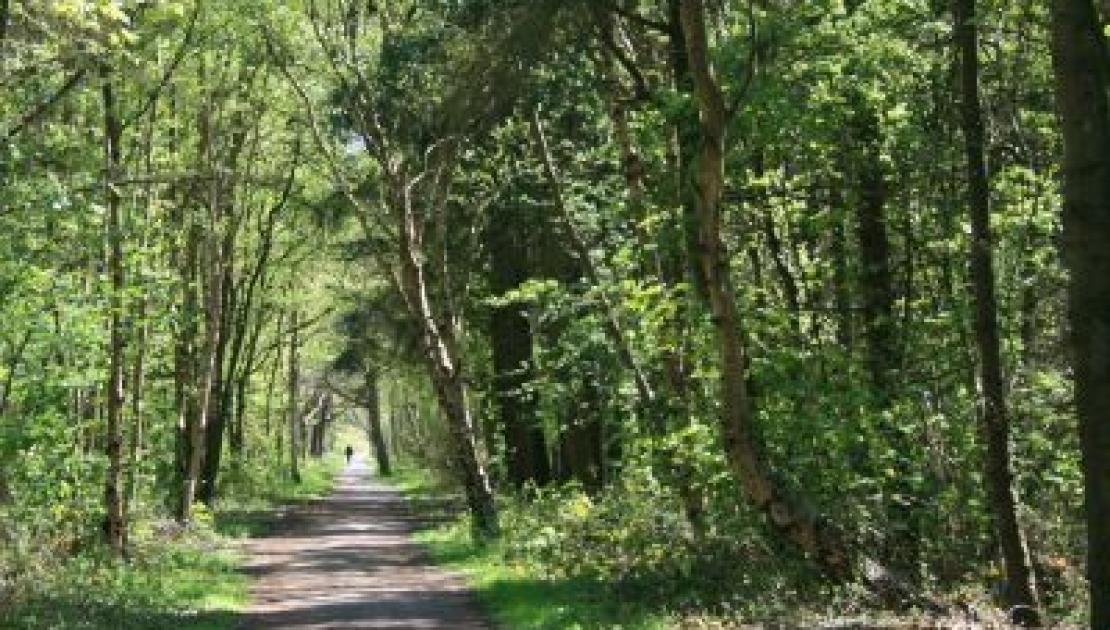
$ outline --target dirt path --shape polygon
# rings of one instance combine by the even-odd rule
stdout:
[[[271,536],[251,542],[252,559],[247,570],[258,580],[252,589],[253,604],[241,627],[246,629],[389,628],[474,630],[493,629],[460,579],[434,566],[420,548],[407,537],[418,523],[396,491],[370,477],[365,461],[358,459],[343,474],[331,497],[290,512]]]

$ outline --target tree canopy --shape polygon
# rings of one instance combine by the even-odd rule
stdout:
[[[363,433],[381,474],[424,469],[461,493],[471,533],[543,575],[592,580],[678,615],[741,623],[803,618],[797,610],[918,610],[941,619],[974,608],[987,621],[1110,627],[1110,75],[1106,2],[991,0],[285,0],[0,0],[0,543],[0,622],[31,569],[97,549],[127,559],[154,522],[191,527],[221,505],[300,478],[344,426]]]

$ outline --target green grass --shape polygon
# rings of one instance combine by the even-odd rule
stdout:
[[[427,548],[436,562],[464,575],[486,609],[502,627],[518,630],[592,629],[654,630],[673,626],[669,617],[640,603],[623,602],[609,589],[592,581],[571,579],[547,579],[534,567],[506,561],[502,547],[497,543],[478,544],[471,539],[468,518],[456,516],[443,524],[418,533],[416,539]],[[400,468],[393,481],[407,496],[419,505],[443,505],[434,498],[443,494],[443,487],[424,472],[408,468]]]
[[[320,462],[310,462],[304,467],[301,485],[277,478],[250,485],[249,494],[238,488],[218,508],[215,515],[198,506],[194,525],[186,530],[146,520],[133,524],[131,556],[127,563],[108,557],[102,549],[92,549],[63,560],[43,558],[26,566],[4,601],[4,589],[0,587],[0,629],[117,629],[232,630],[249,602],[250,579],[240,570],[246,559],[235,539],[263,534],[275,519],[275,506],[309,500],[327,495],[343,465],[342,456],[331,456]]]

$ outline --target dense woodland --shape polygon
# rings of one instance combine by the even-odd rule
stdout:
[[[383,476],[399,466],[428,470],[460,490],[473,533],[548,576],[587,579],[677,613],[756,622],[798,610],[866,610],[1110,628],[1110,65],[1106,0],[214,0],[0,0],[0,610],[28,575],[67,558],[102,552],[130,561],[135,533],[171,520],[186,526],[225,501],[280,478],[295,481],[340,425],[359,426]]]

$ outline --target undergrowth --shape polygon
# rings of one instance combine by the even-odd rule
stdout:
[[[777,628],[824,627],[1005,627],[1002,612],[992,605],[982,588],[968,582],[963,588],[942,590],[925,583],[930,598],[945,602],[950,610],[941,614],[889,609],[860,584],[833,585],[822,579],[807,560],[766,534],[761,518],[742,507],[713,514],[712,527],[695,535],[684,517],[681,502],[644,471],[626,469],[614,486],[601,493],[589,493],[574,484],[529,492],[500,502],[502,536],[493,542],[474,542],[461,502],[456,498],[450,518],[440,513],[418,537],[437,562],[463,573],[498,623],[515,630],[616,628],[631,630],[671,627],[692,628],[761,627]],[[428,473],[403,467],[395,482],[424,512],[446,504],[431,498],[452,493],[452,486]],[[707,488],[708,503],[713,503],[713,488]]]
[[[592,579],[546,575],[531,563],[513,560],[508,537],[495,542],[475,543],[470,534],[469,520],[455,516],[417,534],[416,539],[427,548],[436,562],[464,574],[484,606],[500,626],[514,630],[618,628],[629,630],[652,630],[672,627],[670,617],[637,600],[622,601]],[[443,516],[428,513],[429,509],[443,508],[446,504],[439,500],[448,489],[427,472],[403,466],[395,475],[394,482],[411,500],[420,506],[424,516]]]
[[[250,579],[240,571],[244,558],[235,539],[262,534],[274,519],[277,506],[327,495],[342,464],[342,457],[331,456],[321,461],[307,462],[300,485],[276,473],[251,471],[226,484],[225,498],[213,512],[198,504],[193,523],[184,528],[160,516],[140,512],[133,515],[127,561],[119,561],[96,543],[73,550],[15,545],[0,550],[0,629],[161,629],[220,630],[235,628],[249,599]]]

